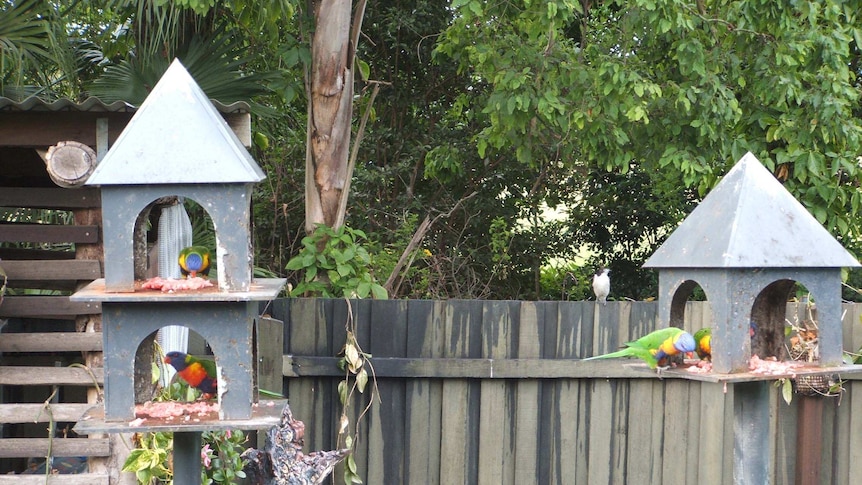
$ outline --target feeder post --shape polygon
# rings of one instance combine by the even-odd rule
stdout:
[[[174,432],[173,455],[173,483],[180,484],[201,484],[201,461],[202,433],[198,431],[194,432]]]
[[[772,445],[769,415],[770,406],[769,391],[770,383],[765,381],[756,381],[734,384],[734,450],[733,454],[734,472],[734,484],[740,485],[759,484],[768,485],[772,483],[772,459],[774,452]]]

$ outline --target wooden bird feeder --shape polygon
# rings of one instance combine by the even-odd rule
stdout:
[[[713,373],[746,373],[751,356],[787,358],[784,335],[787,301],[797,282],[806,286],[816,304],[819,317],[819,367],[840,366],[842,361],[841,267],[859,267],[855,258],[846,251],[752,154],[748,152],[730,171],[648,260],[644,267],[657,269],[659,274],[659,321],[682,327],[686,302],[695,286],[700,285],[709,300],[713,315],[712,344]],[[750,338],[749,329],[752,321],[756,327],[755,337]]]
[[[259,302],[274,299],[284,285],[285,279],[252,279],[252,258],[250,224],[250,199],[252,186],[266,177],[179,60],[174,61],[86,182],[101,189],[106,278],[97,280],[71,296],[72,301],[101,302],[103,315],[105,404],[103,413],[77,423],[79,433],[163,430],[158,424],[129,427],[136,420],[135,403],[146,399],[135,395],[135,361],[140,345],[162,327],[173,325],[185,326],[201,335],[213,350],[218,370],[218,415],[172,425],[170,430],[178,432],[179,456],[188,479],[200,476],[200,432],[206,429],[261,429],[277,424],[281,411],[259,412],[254,391],[253,331],[258,314]],[[140,243],[140,219],[156,201],[177,196],[195,200],[213,220],[217,242],[218,288],[167,293],[142,289],[134,270],[135,245]]]
[[[734,483],[768,483],[772,446],[767,425],[770,411],[768,381],[799,376],[829,376],[839,373],[859,372],[862,366],[842,365],[842,333],[841,268],[859,266],[857,260],[845,250],[751,153],[746,153],[643,266],[656,269],[659,275],[659,325],[683,326],[685,305],[693,290],[700,285],[709,301],[712,313],[712,372],[693,373],[683,369],[672,369],[667,376],[734,385]],[[804,284],[816,304],[818,316],[819,358],[804,368],[795,368],[784,375],[750,372],[749,363],[753,355],[788,360],[784,332],[788,300],[798,283]],[[757,329],[751,338],[749,331],[752,321]]]

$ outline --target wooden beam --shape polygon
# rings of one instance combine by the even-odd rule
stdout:
[[[32,249],[8,248],[0,248],[0,260],[4,261],[4,266],[6,261],[15,260],[49,260],[51,261],[75,259],[75,251],[54,250]]]
[[[68,474],[48,475],[47,478],[44,474],[38,475],[0,475],[0,485],[109,485],[109,476],[105,473],[85,473],[83,474]]]
[[[95,225],[87,226],[36,224],[0,224],[0,242],[26,242],[49,243],[95,243],[99,241],[100,227]]]
[[[67,352],[90,351],[102,351],[102,332],[48,332],[46,333],[4,333],[0,341],[0,352]]]
[[[55,438],[51,441],[47,438],[6,438],[0,440],[0,457],[9,458],[22,458],[44,456],[48,454],[50,445],[51,454],[55,457],[78,456],[108,456],[110,452],[109,439],[65,438]]]
[[[46,409],[44,404],[26,404],[17,403],[13,404],[0,404],[0,422],[5,423],[13,423],[17,424],[26,423],[48,422],[52,419],[56,422],[77,422],[85,412],[93,406],[93,404],[85,403],[68,403],[50,404],[50,412]]]
[[[102,271],[101,262],[94,260],[73,260],[57,261],[35,260],[5,260],[0,263],[6,272],[8,279],[12,282],[19,280],[45,280],[56,281],[61,280],[87,281],[102,278]]]
[[[96,208],[101,206],[100,190],[95,188],[82,188],[73,190],[60,188],[3,187],[0,191],[0,207],[23,208],[68,209],[83,208]]]
[[[370,359],[376,377],[413,378],[465,378],[488,379],[533,378],[656,378],[656,373],[638,371],[618,361],[582,361],[571,359],[530,359],[434,358],[378,358]],[[337,367],[339,357],[314,357],[285,355],[283,359],[283,374],[287,377],[330,377],[344,376],[344,372]]]
[[[101,313],[101,305],[97,302],[71,302],[68,296],[6,296],[0,306],[0,318],[8,318],[13,317],[26,318],[68,319],[80,315]]]
[[[109,118],[109,137],[112,143],[117,138],[133,115],[133,112],[114,112],[31,111],[27,112],[0,112],[0,146],[48,147],[62,141],[74,140],[92,147],[96,147],[97,118]]]
[[[100,384],[104,383],[104,368],[94,368],[89,371],[79,367],[41,367],[19,366],[0,366],[0,385],[19,385],[23,386],[40,385],[71,385],[92,386],[96,382]]]

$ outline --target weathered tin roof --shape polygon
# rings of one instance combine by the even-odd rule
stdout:
[[[196,183],[236,183],[257,182],[264,179],[265,175],[201,89],[178,60],[174,60],[87,181],[86,185],[171,184]]]
[[[124,101],[116,101],[109,103],[103,101],[95,97],[90,97],[79,103],[67,98],[50,101],[46,101],[34,96],[22,100],[18,101],[5,97],[0,97],[0,111],[14,112],[47,111],[100,112],[134,112],[138,107]],[[220,113],[249,113],[249,107],[248,103],[240,101],[229,104],[225,104],[215,100],[210,100]]]
[[[643,267],[656,268],[746,268],[769,267],[858,267],[859,263],[783,186],[759,161],[750,151],[737,163],[648,260]]]

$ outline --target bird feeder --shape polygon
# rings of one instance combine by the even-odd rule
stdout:
[[[709,301],[712,313],[712,372],[705,374],[674,370],[664,375],[734,385],[734,483],[769,483],[770,443],[768,425],[769,391],[765,381],[802,375],[830,375],[840,372],[857,372],[861,366],[842,366],[841,268],[859,266],[857,260],[847,252],[751,153],[747,152],[648,260],[644,267],[657,269],[659,277],[659,321],[662,325],[683,326],[685,305],[693,290],[699,285]],[[816,305],[819,323],[819,359],[806,369],[796,368],[787,376],[752,374],[749,365],[752,355],[786,360],[785,323],[788,299],[798,283],[805,285]],[[749,332],[752,321],[756,330],[752,338]]]
[[[250,198],[253,185],[266,176],[181,63],[175,59],[86,182],[101,189],[105,278],[96,280],[70,297],[72,301],[99,302],[102,308],[105,394],[104,414],[79,421],[75,430],[83,434],[107,432],[174,431],[174,476],[176,483],[200,483],[200,453],[201,431],[224,429],[263,429],[279,423],[280,413],[271,400],[266,408],[258,405],[254,391],[253,333],[260,301],[275,299],[286,281],[282,279],[253,279],[250,225]],[[185,326],[203,336],[213,351],[218,371],[218,415],[170,422],[139,423],[135,413],[136,401],[145,400],[135,395],[135,359],[142,342],[167,325]],[[146,247],[145,232],[140,230],[151,207],[165,197],[183,197],[197,202],[212,219],[216,235],[217,287],[188,291],[163,292],[143,289],[135,267],[140,254],[135,248]]]
[[[841,292],[841,267],[859,267],[855,258],[846,251],[752,154],[748,152],[727,174],[648,260],[644,267],[657,269],[659,276],[659,321],[682,327],[686,302],[695,286],[700,285],[710,303],[713,315],[712,370],[717,373],[747,372],[753,348],[762,357],[786,357],[784,346],[784,331],[787,300],[797,282],[806,286],[816,304],[819,317],[819,366],[840,366],[842,357]],[[757,330],[752,340],[748,329],[753,321]]]

